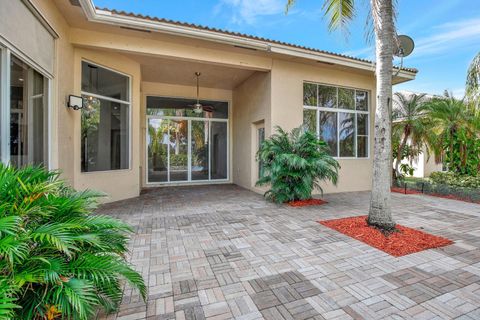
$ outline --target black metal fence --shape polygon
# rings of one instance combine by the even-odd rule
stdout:
[[[480,189],[467,188],[447,185],[445,184],[438,184],[425,180],[412,181],[404,180],[398,180],[394,182],[394,187],[400,188],[406,193],[413,191],[429,195],[444,197],[471,202],[480,203]]]

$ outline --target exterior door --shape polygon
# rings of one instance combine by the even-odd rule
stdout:
[[[226,120],[194,119],[179,117],[169,117],[147,116],[147,184],[154,184],[179,183],[186,182],[228,181],[228,124]]]

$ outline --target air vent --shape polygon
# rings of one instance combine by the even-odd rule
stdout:
[[[72,6],[82,7],[81,6],[79,0],[69,0]]]
[[[234,45],[234,47],[244,49],[253,51],[257,51],[257,49],[249,47],[240,46],[238,45]]]
[[[135,28],[123,26],[120,26],[120,28],[128,30],[136,31],[141,32],[148,33],[152,32],[150,30],[142,29]]]
[[[330,65],[331,66],[336,64],[328,62],[322,61],[315,61],[320,64]]]

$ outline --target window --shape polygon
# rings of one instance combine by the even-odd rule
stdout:
[[[203,107],[201,112],[195,112],[192,107],[197,101],[190,99],[148,96],[146,100],[147,128],[147,183],[183,183],[205,181],[219,181],[228,179],[228,103],[219,101],[201,101]]]
[[[129,131],[130,121],[130,80],[128,76],[82,61],[82,92],[85,102],[81,117],[81,150],[82,172],[105,171],[111,170],[128,169],[130,161],[130,135]]]
[[[48,79],[18,58],[7,49],[3,49],[1,70],[8,71],[2,73],[2,103],[1,107],[2,113],[2,122],[0,126],[6,128],[1,135],[1,142],[3,153],[2,159],[14,166],[19,167],[32,164],[48,167]]]
[[[319,138],[325,141],[330,148],[330,155],[342,158],[365,158],[369,156],[369,103],[367,91],[349,88],[337,87],[308,83],[304,83],[304,98],[303,123],[306,129],[316,133]]]
[[[265,140],[265,129],[264,127],[261,127],[257,128],[257,141],[258,145],[257,150],[260,150],[260,148]],[[260,159],[258,162],[258,178],[262,178],[264,175],[264,164]]]

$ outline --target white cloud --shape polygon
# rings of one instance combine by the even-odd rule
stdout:
[[[429,56],[430,59],[436,57],[433,55],[448,54],[460,49],[476,46],[480,43],[480,18],[475,18],[445,23],[432,27],[429,31],[430,35],[415,39],[415,48],[411,57],[412,59],[420,57]],[[362,57],[369,59],[374,59],[375,56],[373,47],[364,47],[364,48],[348,51],[344,53],[347,55]]]
[[[427,55],[432,55],[442,53],[448,53],[463,47],[468,47],[474,44],[478,44],[480,40],[480,18],[470,19],[446,23],[432,28],[432,35],[418,39],[416,48],[414,52],[416,57]]]
[[[226,7],[232,10],[232,14],[231,19],[233,23],[244,23],[253,24],[259,16],[266,16],[279,14],[285,11],[285,0],[222,0],[216,7],[214,12],[218,13]]]
[[[465,97],[465,88],[458,88],[456,89],[452,89],[451,92],[455,98],[462,99]]]

